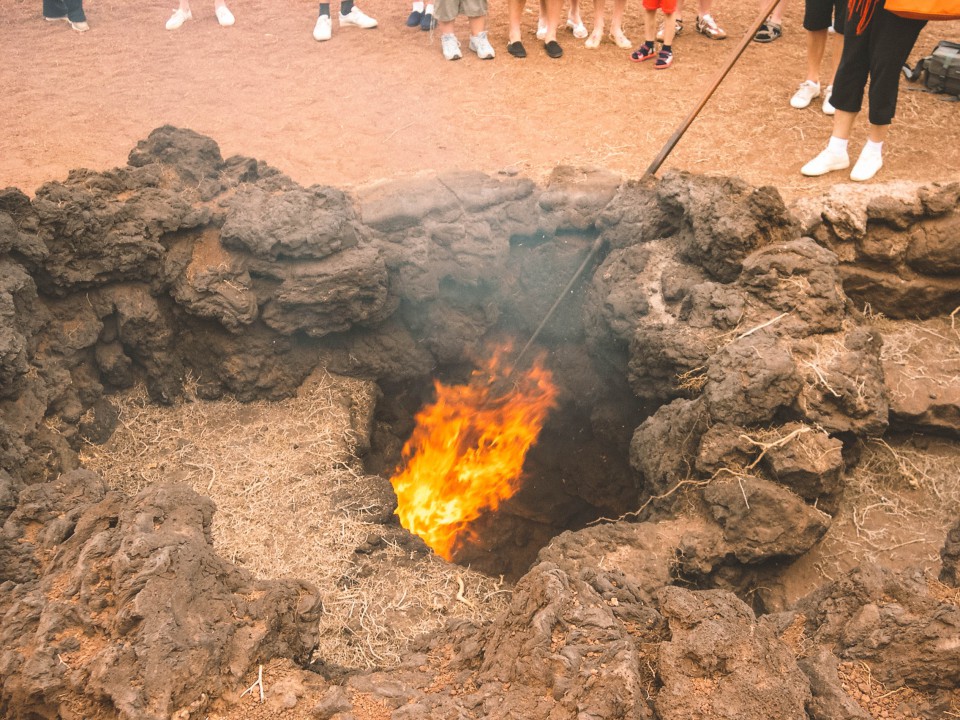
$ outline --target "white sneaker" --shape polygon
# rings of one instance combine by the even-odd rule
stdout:
[[[341,13],[339,17],[340,25],[351,25],[362,28],[368,29],[377,27],[378,22],[361,11],[358,7],[354,6],[347,15]]]
[[[166,30],[174,30],[179,28],[183,25],[185,21],[192,19],[192,14],[189,10],[185,12],[177,8],[168,20],[165,26]]]
[[[849,156],[846,152],[839,154],[832,152],[828,149],[825,149],[816,157],[804,165],[801,169],[801,173],[806,176],[814,177],[823,175],[836,170],[840,170],[849,167]]]
[[[538,25],[536,33],[537,40],[542,40],[546,37],[547,31],[547,25],[542,19],[538,19]]]
[[[219,24],[223,27],[228,27],[234,25],[235,19],[233,15],[227,7],[224,5],[217,8],[215,13]]]
[[[486,31],[482,31],[475,36],[470,36],[469,49],[477,54],[478,58],[483,59],[493,59],[495,56],[495,52],[488,39]]]
[[[832,96],[833,85],[828,85],[825,90],[824,95],[824,99],[822,105],[822,110],[824,114],[832,116],[836,111],[830,101]]]
[[[867,152],[865,148],[860,155],[850,174],[850,179],[857,182],[861,182],[869,180],[879,171],[883,164],[881,154],[874,152]]]
[[[444,58],[448,60],[457,60],[463,57],[460,48],[460,44],[456,36],[451,33],[441,35],[441,47]]]
[[[800,109],[808,107],[813,99],[820,96],[821,92],[820,84],[806,79],[799,87],[790,100],[790,104],[793,108]]]
[[[313,31],[313,36],[316,41],[321,42],[329,40],[332,35],[332,23],[330,17],[327,15],[320,15],[318,18]]]
[[[70,25],[72,29],[78,32],[87,32],[90,28],[89,24],[85,21],[76,22],[70,21]]]

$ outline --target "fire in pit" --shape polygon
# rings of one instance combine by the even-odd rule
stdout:
[[[462,385],[448,385],[434,381],[436,400],[417,413],[415,429],[402,450],[402,466],[391,480],[398,499],[397,514],[403,527],[420,537],[441,557],[451,561],[462,543],[471,536],[471,523],[485,512],[494,511],[519,489],[523,464],[528,450],[535,442],[549,411],[555,406],[557,393],[550,371],[543,367],[542,357],[536,359],[528,370],[514,369],[507,359],[513,347],[508,344],[495,349],[482,366],[472,372],[469,382]]]

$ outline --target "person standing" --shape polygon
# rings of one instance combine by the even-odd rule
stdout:
[[[673,61],[672,42],[674,35],[674,18],[677,8],[677,0],[643,0],[643,4],[645,24],[645,42],[631,54],[631,59],[636,62],[641,62],[656,57],[654,69],[664,69],[669,68]],[[662,45],[658,54],[655,49],[654,44],[656,33],[656,18],[658,9],[662,10],[664,14],[663,25],[664,29]]]
[[[835,110],[830,101],[833,87],[833,82],[842,52],[843,44],[844,21],[846,13],[846,0],[806,0],[803,25],[807,33],[807,64],[806,77],[790,100],[791,106],[797,109],[807,108],[813,100],[823,94],[822,110],[825,114],[833,115]],[[825,90],[821,91],[820,70],[830,36],[834,37],[829,75]]]
[[[861,108],[868,78],[870,85],[868,95],[869,113],[868,140],[850,174],[850,180],[862,182],[871,179],[882,166],[882,148],[896,110],[901,70],[927,21],[904,18],[886,10],[883,0],[851,0],[845,26],[843,51],[834,81],[831,103],[836,108],[832,134],[825,149],[800,169],[804,176],[819,176],[849,167],[848,143],[853,125]]]
[[[441,35],[441,49],[446,60],[456,60],[462,57],[459,41],[454,33],[454,23],[459,14],[467,15],[470,31],[469,49],[477,54],[480,59],[494,59],[495,52],[488,39],[486,30],[487,0],[437,0],[435,7],[438,29]]]
[[[174,30],[179,28],[188,20],[192,19],[192,13],[189,0],[179,0],[179,6],[167,21],[165,26],[167,30]],[[228,27],[234,25],[235,19],[233,15],[226,5],[224,0],[215,0],[214,4],[216,16],[219,24],[224,27]]]
[[[67,21],[73,29],[78,32],[85,32],[90,29],[83,8],[82,0],[43,0],[43,16],[48,21]]]

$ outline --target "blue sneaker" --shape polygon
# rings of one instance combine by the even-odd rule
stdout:
[[[406,21],[406,27],[416,27],[420,25],[424,14],[420,11],[415,10],[411,12]]]

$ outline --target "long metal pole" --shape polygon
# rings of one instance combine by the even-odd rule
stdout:
[[[514,367],[518,366],[520,361],[539,335],[562,301],[586,268],[590,261],[603,245],[605,241],[603,237],[598,237],[594,242],[586,256],[563,290],[561,292],[524,347],[514,360]]]
[[[683,135],[703,108],[717,88],[752,40],[759,28],[781,0],[770,0],[767,7],[760,13],[735,50],[725,64],[717,74],[696,106],[676,130],[644,173],[644,177],[653,176],[657,171]]]

